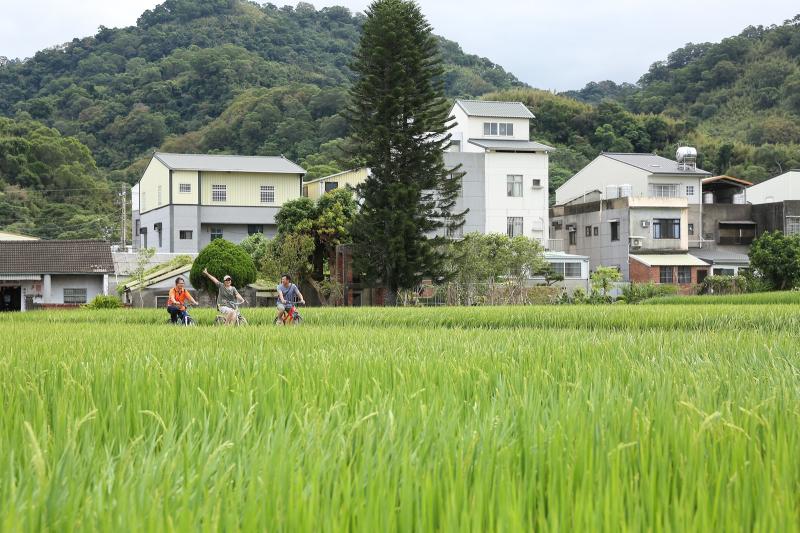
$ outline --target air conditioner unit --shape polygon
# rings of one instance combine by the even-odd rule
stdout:
[[[641,223],[641,227],[644,228],[648,228],[650,225],[650,221],[648,220],[642,220]]]
[[[631,240],[631,248],[636,249],[638,249],[642,247],[642,240],[638,238],[635,238]]]

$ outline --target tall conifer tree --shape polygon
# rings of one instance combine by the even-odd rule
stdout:
[[[358,77],[351,90],[350,120],[358,154],[372,171],[372,176],[358,188],[362,206],[353,231],[355,268],[364,274],[368,282],[379,282],[389,289],[388,302],[394,304],[397,290],[412,288],[428,275],[436,279],[442,275],[444,256],[443,237],[430,237],[435,233],[463,225],[463,213],[452,213],[460,186],[461,176],[457,169],[446,169],[442,154],[450,139],[450,105],[444,97],[443,70],[437,41],[417,4],[407,0],[376,0],[368,8],[361,38],[353,66]]]

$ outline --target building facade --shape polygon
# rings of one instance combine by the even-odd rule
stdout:
[[[302,178],[305,172],[301,167],[282,157],[270,157],[155,153],[142,177],[132,190],[135,199],[132,204],[135,248],[150,247],[161,253],[196,253],[217,237],[238,243],[252,233],[262,233],[270,237],[276,233],[275,215],[284,203],[300,197],[302,192]]]
[[[303,196],[307,197],[313,200],[317,200],[326,193],[339,188],[349,187],[353,189],[365,181],[370,174],[370,169],[363,167],[346,171],[304,182],[303,187]]]
[[[88,302],[98,295],[108,295],[109,277],[115,271],[110,246],[106,241],[90,240],[58,241],[24,240],[20,241],[0,241],[0,311],[22,311],[43,307],[75,307]]]
[[[465,217],[465,224],[455,237],[470,232],[506,234],[510,236],[524,236],[538,239],[548,244],[548,207],[549,155],[554,148],[530,140],[530,121],[535,117],[521,102],[502,102],[457,100],[451,113],[455,119],[450,146],[444,154],[445,164],[463,173],[461,190],[453,211],[469,210]]]

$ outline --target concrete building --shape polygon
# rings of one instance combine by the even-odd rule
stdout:
[[[114,270],[110,246],[107,242],[96,240],[52,241],[32,240],[0,241],[0,311],[23,311],[40,307],[74,307],[88,302],[96,296],[108,294],[109,276]]]
[[[690,148],[680,148],[675,161],[651,154],[602,154],[556,190],[556,204],[551,210],[551,237],[563,239],[566,252],[590,256],[592,267],[609,266],[618,267],[626,281],[678,284],[685,293],[710,274],[733,275],[750,266],[746,252],[756,233],[756,224],[752,215],[752,206],[746,203],[748,182],[727,176],[713,176],[695,166],[696,151]]]
[[[747,189],[748,201],[753,204],[753,219],[756,223],[759,236],[765,232],[780,231],[788,235],[795,234],[800,234],[800,169],[795,169],[788,172],[753,186]]]
[[[752,186],[747,189],[747,197],[749,202],[753,204],[766,204],[792,200],[800,200],[800,169],[793,169],[785,173],[760,183]]]
[[[549,249],[548,232],[548,207],[549,155],[555,148],[530,140],[530,121],[536,117],[521,102],[504,102],[457,100],[451,112],[455,119],[450,146],[443,156],[448,167],[461,165],[460,172],[464,172],[461,189],[454,211],[470,210],[465,218],[465,224],[455,237],[472,232],[506,234],[510,236],[522,235],[541,240]]]
[[[304,182],[303,187],[303,196],[304,196],[316,201],[324,194],[333,190],[347,187],[354,188],[365,181],[370,174],[369,168],[361,168],[353,169],[327,176]]]
[[[215,238],[223,238],[238,243],[252,233],[262,233],[270,237],[276,233],[275,215],[284,203],[301,196],[304,169],[283,157],[173,154],[156,152],[151,160],[142,177],[132,190],[135,199],[132,206],[135,247],[151,247],[162,253],[197,253]]]

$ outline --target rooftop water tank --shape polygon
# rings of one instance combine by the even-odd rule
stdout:
[[[689,158],[697,158],[697,151],[695,147],[682,146],[677,149],[676,154],[676,161],[681,162]]]
[[[606,193],[605,195],[606,199],[613,199],[618,198],[619,193],[619,189],[617,185],[616,185],[611,184],[606,186]]]
[[[631,197],[632,195],[632,185],[628,184],[624,184],[619,186],[619,197],[623,198],[626,197]]]

